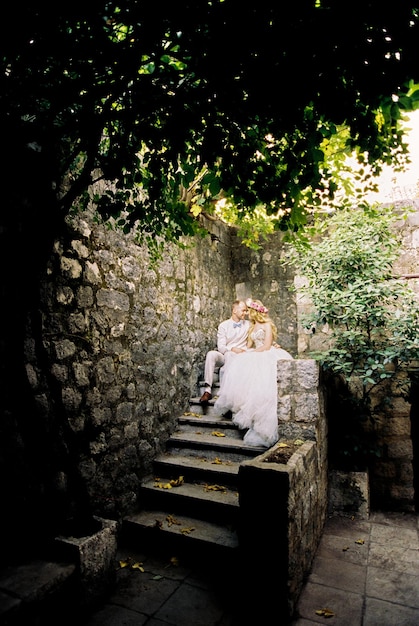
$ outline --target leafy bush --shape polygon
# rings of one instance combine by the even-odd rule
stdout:
[[[414,292],[406,280],[393,276],[393,267],[400,251],[400,228],[396,228],[396,222],[404,218],[392,207],[372,207],[365,205],[357,209],[346,209],[331,215],[318,226],[318,236],[308,245],[295,244],[290,257],[307,281],[303,291],[312,301],[312,310],[303,321],[306,327],[313,330],[328,324],[329,346],[312,356],[320,361],[326,373],[331,393],[331,405],[334,416],[330,421],[331,445],[340,449],[331,450],[332,458],[347,460],[354,464],[365,464],[371,454],[379,453],[375,446],[373,432],[374,414],[392,401],[388,383],[402,370],[408,370],[419,355],[419,304]],[[408,386],[399,392],[407,393]]]

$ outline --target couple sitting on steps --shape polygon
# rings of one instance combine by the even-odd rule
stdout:
[[[277,328],[268,314],[268,310],[260,301],[249,298],[245,301],[233,301],[231,318],[220,323],[217,333],[217,350],[212,350],[207,353],[205,364],[205,390],[199,401],[205,405],[213,398],[211,393],[215,366],[223,368],[220,384],[220,392],[214,406],[222,416],[231,410],[233,422],[241,429],[246,431],[243,441],[249,445],[271,447],[278,439],[277,394],[277,361],[281,359],[293,359],[290,354],[275,344]],[[249,320],[244,319],[248,313]]]

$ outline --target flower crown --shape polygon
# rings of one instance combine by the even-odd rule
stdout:
[[[248,308],[251,308],[255,310],[260,313],[266,314],[268,313],[268,309],[264,306],[255,302],[250,298],[248,298],[245,302]]]

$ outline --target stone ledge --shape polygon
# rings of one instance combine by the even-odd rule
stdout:
[[[287,463],[266,462],[279,443],[254,459],[244,461],[239,467],[240,543],[249,561],[248,572],[272,571],[267,579],[253,581],[249,587],[263,585],[260,591],[267,598],[275,598],[278,614],[292,616],[305,578],[309,571],[320,540],[326,516],[327,502],[327,468],[320,463],[317,442],[306,441],[292,456]]]
[[[34,623],[35,616],[44,616],[54,606],[58,603],[65,608],[65,598],[69,599],[68,607],[71,607],[71,600],[75,582],[76,568],[75,564],[62,563],[40,560],[34,560],[29,562],[4,568],[0,573],[0,623],[15,624],[24,623],[29,616],[32,620],[28,623]]]

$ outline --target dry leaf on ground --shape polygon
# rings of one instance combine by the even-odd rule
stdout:
[[[317,611],[316,609],[315,614],[327,618],[333,617],[335,615],[333,611],[331,609],[327,608],[323,608],[318,610]]]
[[[145,570],[144,571],[143,564],[139,562],[136,562],[132,564],[131,569],[135,569],[141,571],[143,574]]]

